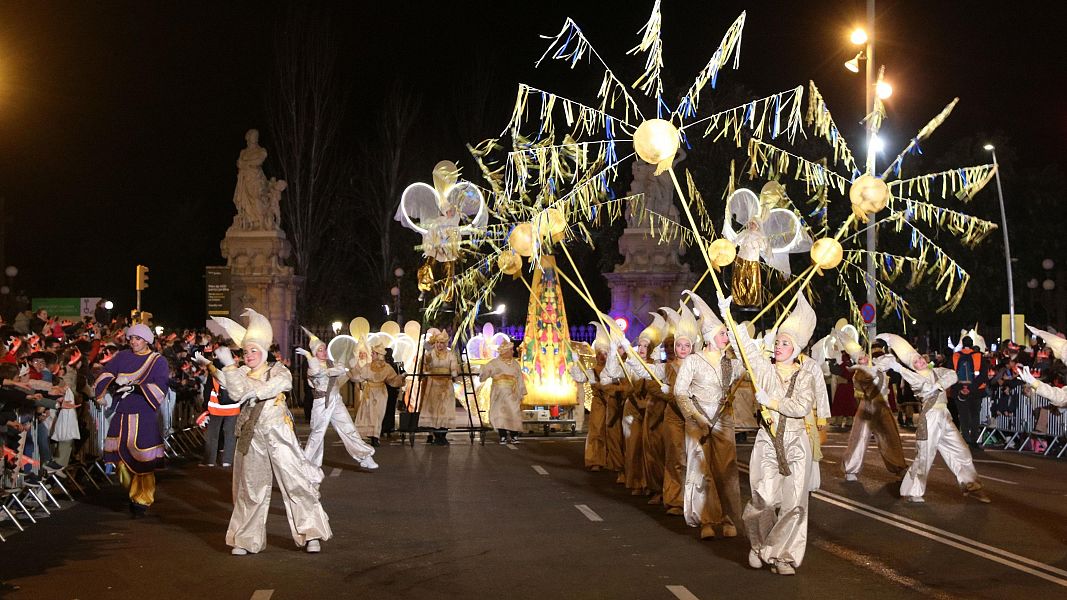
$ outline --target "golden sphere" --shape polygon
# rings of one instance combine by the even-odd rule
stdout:
[[[550,238],[552,242],[557,242],[562,239],[567,228],[567,222],[562,212],[555,208],[548,208],[537,215],[533,222],[533,228],[538,234],[542,241],[546,240]]]
[[[380,332],[386,334],[393,337],[397,336],[401,332],[401,328],[398,322],[392,321],[387,321],[382,324],[380,328]]]
[[[679,133],[676,127],[668,121],[661,119],[653,119],[645,121],[638,127],[633,136],[634,148],[639,157],[646,162],[653,164],[659,164],[673,159],[679,148]]]
[[[533,253],[533,228],[531,223],[527,222],[518,225],[513,229],[509,235],[509,243],[512,249],[521,256],[530,257]]]
[[[886,207],[890,196],[888,187],[884,180],[869,174],[865,174],[856,179],[852,184],[849,191],[850,199],[855,212],[857,208],[867,216],[873,215]]]
[[[723,267],[730,264],[735,260],[736,254],[736,245],[728,239],[720,238],[712,242],[708,248],[709,258],[716,267]]]
[[[498,267],[505,275],[515,275],[522,269],[522,258],[515,250],[504,250],[498,258]]]
[[[835,239],[827,237],[815,241],[810,250],[810,255],[815,266],[821,270],[828,270],[837,267],[843,259],[843,249],[840,243]]]

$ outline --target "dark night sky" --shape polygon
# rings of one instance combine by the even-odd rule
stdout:
[[[248,127],[267,128],[264,115],[272,62],[271,35],[287,7],[246,2],[1,2],[0,7],[0,194],[7,198],[6,262],[20,267],[18,287],[38,296],[107,296],[126,309],[132,301],[133,265],[140,262],[153,268],[145,305],[165,322],[194,323],[203,317],[202,266],[221,262],[217,245],[233,215],[234,162]],[[1010,136],[1021,164],[1065,166],[1059,146],[1067,135],[1067,112],[1055,90],[1064,78],[1056,3],[885,1],[878,4],[878,60],[896,86],[885,131],[892,147],[908,138],[955,95],[962,99],[953,116],[924,148],[928,152],[980,131]],[[550,90],[566,70],[557,62],[534,72],[532,64],[546,46],[538,35],[556,33],[567,15],[575,18],[607,60],[625,73],[635,72],[640,60],[627,56],[652,2],[523,2],[492,2],[345,2],[329,9],[344,41],[338,53],[353,87],[346,138],[357,140],[374,124],[385,90],[398,80],[423,93],[423,106],[441,120],[465,72],[478,66],[490,72],[495,113],[487,115],[479,138],[495,135],[504,124],[519,80]],[[846,40],[850,24],[862,20],[864,2],[757,2],[664,0],[665,67],[676,81],[688,81],[705,62],[738,12],[748,10],[739,72],[727,71],[720,77],[744,83],[761,96],[815,79],[839,122],[859,141],[862,106],[862,81],[840,67],[853,51]],[[426,175],[438,158],[463,158],[463,141],[430,119],[421,140],[438,153],[425,166]],[[985,205],[974,212],[995,220],[995,208]],[[591,101],[596,81],[583,97]]]

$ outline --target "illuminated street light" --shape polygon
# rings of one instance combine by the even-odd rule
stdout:
[[[983,149],[987,151],[991,151],[995,150],[995,146],[991,144],[984,144]]]
[[[885,146],[885,142],[880,137],[876,135],[872,135],[870,142],[870,149],[875,153],[880,153],[884,150]]]
[[[106,300],[103,306],[106,310],[110,310],[109,311],[114,309],[114,303],[110,300]]]
[[[884,100],[888,99],[892,95],[893,91],[892,85],[885,81],[878,81],[875,87],[875,91],[879,99]]]
[[[334,321],[331,325],[332,330],[335,335],[339,333],[342,327],[342,322],[340,321]]]
[[[863,45],[867,43],[869,38],[866,32],[863,28],[858,28],[851,32],[850,39],[851,43],[855,45]]]
[[[863,52],[857,53],[855,57],[845,63],[844,62],[844,67],[849,71],[853,73],[859,73],[859,65],[860,61],[864,59]]]

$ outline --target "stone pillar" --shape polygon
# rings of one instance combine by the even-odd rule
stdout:
[[[292,267],[286,266],[285,262],[291,254],[291,245],[282,231],[241,231],[231,227],[220,244],[222,254],[231,270],[231,317],[238,321],[241,313],[247,306],[269,318],[273,328],[274,340],[287,356],[292,342],[290,336],[295,317],[296,297],[304,278],[294,275]]]

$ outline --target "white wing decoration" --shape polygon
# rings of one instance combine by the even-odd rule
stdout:
[[[765,250],[761,251],[761,256],[768,265],[787,275],[791,273],[788,254],[792,253],[807,252],[811,246],[811,241],[798,217],[788,209],[776,208],[770,210],[768,216],[763,220],[762,232],[766,239]]]
[[[739,233],[734,229],[733,222],[737,223],[739,229],[743,230],[751,220],[758,218],[760,210],[760,202],[758,196],[748,189],[740,188],[730,195],[726,203],[724,224],[722,234],[729,240],[735,243]]]
[[[404,190],[394,219],[422,236],[423,254],[440,262],[451,262],[458,258],[463,237],[483,231],[488,223],[488,211],[481,189],[468,181],[457,179],[458,169],[450,162],[451,169],[441,170],[446,161],[442,161],[434,171],[434,186],[420,182],[413,183]]]

